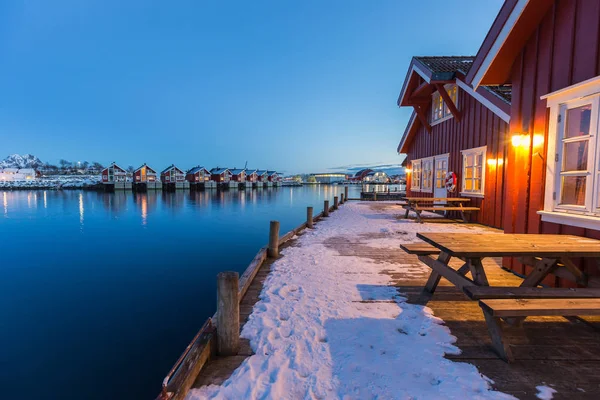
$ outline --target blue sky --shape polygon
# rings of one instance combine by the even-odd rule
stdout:
[[[345,165],[398,163],[396,147],[411,111],[396,107],[396,100],[412,55],[475,55],[503,2],[499,0],[415,1],[386,0],[302,1],[281,0],[265,1],[27,0],[4,0],[0,4],[0,158],[13,153],[33,153],[45,161],[56,162],[61,158],[136,165],[147,162],[159,169],[173,162],[185,169],[195,165],[241,167],[247,160],[249,166],[295,172],[314,172]]]

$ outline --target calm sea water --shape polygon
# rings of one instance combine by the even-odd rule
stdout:
[[[282,234],[303,223],[307,205],[315,206],[315,215],[322,210],[323,200],[343,192],[343,187],[323,185],[276,189],[135,194],[128,192],[110,194],[81,191],[26,191],[0,192],[0,345],[0,385],[3,398],[36,399],[153,399],[159,392],[163,378],[205,320],[214,313],[216,305],[216,273],[225,270],[243,272],[260,247],[267,243],[270,219],[280,220]],[[360,186],[350,186],[350,197],[359,197]]]

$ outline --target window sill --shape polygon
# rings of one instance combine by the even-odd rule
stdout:
[[[563,212],[547,211],[542,210],[537,212],[541,217],[541,221],[583,228],[596,230],[600,230],[600,217],[585,215],[581,215]]]
[[[460,192],[460,195],[466,197],[483,198],[484,198],[484,194],[482,193],[463,192]]]
[[[444,117],[437,120],[431,122],[430,125],[432,127],[443,122],[453,118],[453,115],[451,114],[449,115]]]

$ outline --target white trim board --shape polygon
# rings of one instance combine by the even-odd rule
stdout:
[[[428,83],[430,83],[430,78],[425,74],[421,68],[419,68],[411,59],[411,67],[407,74],[406,78],[406,86],[405,84],[399,97],[400,101],[404,98],[409,82],[413,72],[415,72],[419,75]]]
[[[500,50],[503,46],[510,33],[513,29],[516,23],[521,16],[525,8],[529,2],[529,0],[518,0],[501,30],[483,60],[471,82],[474,88],[479,87],[481,81]]]
[[[467,84],[459,79],[455,79],[458,86],[470,95],[495,114],[507,123],[511,122],[510,121],[510,115],[506,113],[483,96],[475,91]]]

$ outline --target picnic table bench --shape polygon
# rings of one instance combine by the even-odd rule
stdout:
[[[459,211],[461,215],[463,222],[468,222],[465,213],[473,211],[478,211],[481,209],[477,207],[468,207],[463,205],[463,203],[467,203],[471,199],[463,198],[452,198],[424,197],[405,197],[406,204],[401,205],[406,209],[405,218],[408,218],[410,211],[414,211],[417,217],[417,222],[422,223],[421,213],[424,211]],[[434,204],[437,202],[444,202],[447,204]],[[425,205],[422,203],[428,203]]]
[[[565,288],[542,288],[538,287],[545,277],[560,270],[581,282],[587,281],[585,274],[577,268],[571,259],[577,257],[585,257],[600,258],[600,241],[571,235],[505,234],[418,233],[417,237],[423,240],[423,244],[405,244],[400,246],[409,253],[416,254],[421,261],[432,269],[424,289],[428,293],[433,294],[442,276],[460,289],[472,299],[480,301],[494,348],[503,359],[510,361],[514,358],[502,336],[500,317],[513,324],[519,324],[526,316],[555,315],[571,316],[576,315],[600,315],[600,289],[584,288],[571,289]],[[490,287],[482,262],[485,257],[517,257],[533,266],[533,270],[524,280],[519,287]],[[464,263],[460,269],[456,270],[448,265],[452,257],[461,259]],[[471,272],[471,279],[466,276],[467,272]]]

